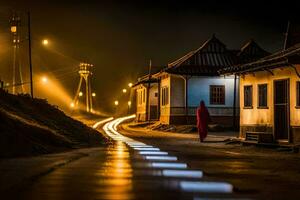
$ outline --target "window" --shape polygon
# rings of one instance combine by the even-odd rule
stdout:
[[[143,89],[142,94],[143,94],[142,97],[142,102],[145,103],[146,98],[145,97],[146,93],[145,95],[146,92],[145,89]]]
[[[225,103],[225,86],[223,85],[211,85],[210,88],[210,104],[215,105],[224,105]]]
[[[252,93],[253,89],[252,91],[252,86],[244,86],[244,107],[247,108],[252,108]]]
[[[297,81],[296,84],[296,90],[297,88],[296,96],[297,94],[296,99],[296,107],[299,107],[300,109],[300,81]]]
[[[261,108],[266,108],[268,106],[267,103],[267,84],[259,84],[258,87],[258,107]]]
[[[158,92],[155,92],[155,97],[158,97]]]
[[[169,104],[169,88],[167,87],[163,87],[162,90],[162,97],[161,98],[162,106],[164,106],[168,104]]]

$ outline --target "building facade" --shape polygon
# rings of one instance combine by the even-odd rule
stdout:
[[[240,78],[240,137],[248,141],[267,143],[270,142],[289,143],[300,144],[300,45],[295,45],[283,51],[281,51],[254,62],[235,67],[228,68],[223,71],[224,74],[238,74]]]

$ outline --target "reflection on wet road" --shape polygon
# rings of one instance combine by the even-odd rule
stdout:
[[[233,186],[225,182],[217,182],[208,180],[203,172],[198,169],[190,169],[187,163],[180,161],[177,157],[159,149],[159,148],[132,139],[124,136],[118,132],[117,127],[120,123],[135,116],[130,116],[113,120],[107,121],[103,128],[107,135],[115,141],[109,147],[97,148],[86,156],[57,169],[22,188],[22,190],[14,193],[9,199],[51,200],[80,199],[114,199],[112,200],[127,199],[198,199],[217,200],[240,199],[238,195],[233,192]],[[93,127],[95,128],[103,122],[99,122]]]
[[[203,197],[209,197],[209,199],[226,199],[234,197],[233,191],[233,187],[231,184],[224,182],[213,182],[204,179],[202,170],[195,170],[189,169],[187,164],[180,162],[176,156],[169,155],[169,153],[162,151],[158,148],[132,139],[121,135],[117,130],[117,126],[124,121],[135,117],[134,115],[113,120],[105,124],[103,128],[107,135],[111,137],[119,145],[125,145],[131,149],[129,156],[130,163],[133,174],[132,179],[133,183],[137,181],[138,176],[148,175],[147,179],[151,181],[147,182],[143,184],[155,184],[160,185],[159,190],[155,187],[143,185],[146,188],[152,188],[153,192],[176,194],[178,195],[172,197],[177,199],[184,198],[191,199],[196,198],[200,199]],[[138,191],[134,183],[132,191]],[[138,186],[141,191],[145,191],[143,187]],[[129,150],[124,148],[125,151]],[[129,161],[123,161],[127,163]]]

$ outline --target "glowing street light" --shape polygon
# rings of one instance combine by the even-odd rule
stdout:
[[[82,95],[83,97],[83,92],[80,91],[78,95],[81,97]]]
[[[45,76],[44,75],[41,79],[41,80],[43,84],[47,84],[48,82],[48,78]]]
[[[70,105],[71,108],[74,108],[75,106],[74,102],[71,102]]]
[[[129,101],[127,102],[129,107],[130,107],[132,103],[133,102]]]
[[[43,45],[46,46],[50,43],[49,42],[47,39],[43,39],[42,42]]]
[[[114,101],[114,105],[117,106],[119,105],[119,103],[116,99],[116,101]]]
[[[129,87],[131,88],[133,85],[132,83],[129,83],[128,86]]]
[[[92,94],[92,97],[96,97],[96,93],[94,91]]]
[[[126,91],[128,90],[124,88],[122,91],[124,93],[128,92]]]

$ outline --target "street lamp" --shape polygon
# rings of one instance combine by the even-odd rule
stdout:
[[[128,86],[129,87],[131,88],[133,85],[132,83],[129,83]]]
[[[92,97],[96,97],[96,93],[92,93]]]
[[[44,75],[41,79],[42,83],[44,84],[48,83],[48,78],[45,76]]]
[[[117,99],[115,102],[114,100],[114,105],[117,106],[119,105],[119,103]]]
[[[79,95],[79,97],[83,96],[83,92],[80,91],[78,95]]]
[[[74,102],[71,102],[70,105],[71,108],[74,108],[75,106]]]
[[[47,39],[43,39],[42,42],[43,45],[46,46],[50,43],[49,42]]]
[[[128,90],[124,88],[122,91],[124,93],[128,92],[126,91]]]

